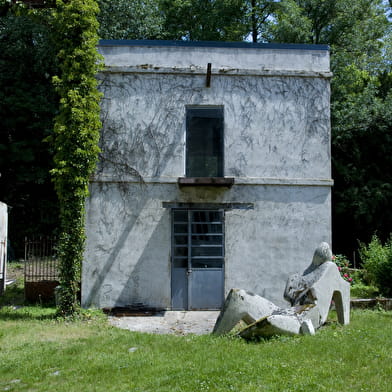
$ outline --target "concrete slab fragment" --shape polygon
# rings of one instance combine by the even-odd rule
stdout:
[[[315,251],[311,265],[301,275],[295,274],[289,277],[285,288],[284,297],[292,303],[290,308],[280,308],[264,298],[239,289],[232,289],[229,294],[212,333],[219,334],[229,333],[237,323],[241,320],[250,325],[239,332],[239,336],[246,338],[263,337],[268,337],[278,334],[294,335],[299,334],[313,334],[327,319],[332,299],[334,300],[339,322],[343,324],[349,324],[350,294],[350,285],[341,276],[335,263],[331,262],[332,254],[328,244],[323,242]],[[255,321],[257,314],[260,318]]]

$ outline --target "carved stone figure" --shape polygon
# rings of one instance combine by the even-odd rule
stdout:
[[[288,278],[283,297],[290,302],[291,308],[281,308],[264,298],[240,289],[232,289],[229,293],[214,328],[213,333],[219,335],[230,332],[241,320],[249,325],[239,332],[240,337],[249,338],[257,336],[267,337],[279,334],[293,335],[298,334],[312,334],[326,321],[332,299],[335,303],[339,323],[344,324],[349,324],[350,296],[350,284],[342,278],[336,264],[331,261],[332,253],[328,244],[324,242],[316,248],[311,265],[301,274],[294,274]]]

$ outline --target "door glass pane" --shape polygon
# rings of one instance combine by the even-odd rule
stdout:
[[[174,224],[174,233],[177,234],[177,233],[182,234],[182,233],[186,234],[188,231],[188,226],[185,222],[185,224]]]
[[[175,248],[174,246],[174,256],[180,256],[187,257],[188,255],[188,247],[180,247],[176,246]]]
[[[223,239],[222,235],[217,234],[219,235],[192,235],[192,244],[195,245],[221,245]]]
[[[174,244],[177,245],[187,245],[188,241],[188,236],[186,235],[174,235]]]
[[[188,266],[188,262],[187,258],[174,258],[173,261],[173,267],[176,268],[187,268]]]
[[[186,210],[174,210],[173,214],[174,222],[185,222],[185,224],[188,220],[188,211]]]
[[[210,246],[198,247],[192,246],[192,250],[191,255],[194,256],[222,256],[222,247],[220,246]]]
[[[223,223],[223,212],[216,210],[175,210],[173,213],[173,245],[172,249],[173,259],[173,266],[177,268],[187,268],[188,264],[196,268],[222,268],[223,264],[224,248]],[[187,232],[191,229],[191,233]]]
[[[192,268],[222,268],[223,266],[223,258],[213,258],[209,259],[192,259]]]

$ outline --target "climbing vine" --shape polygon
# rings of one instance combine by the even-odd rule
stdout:
[[[98,23],[96,18],[98,7],[95,0],[58,0],[56,4],[54,30],[58,44],[59,75],[54,78],[54,83],[60,98],[59,111],[55,121],[52,143],[54,150],[54,168],[52,172],[56,191],[59,199],[60,209],[61,234],[59,248],[60,270],[60,297],[59,310],[62,315],[71,315],[77,310],[80,279],[80,273],[85,241],[84,219],[85,215],[85,200],[88,195],[89,180],[95,168],[99,151],[99,131],[101,127],[99,102],[100,98],[96,76],[100,68],[100,58],[96,49],[98,42]]]

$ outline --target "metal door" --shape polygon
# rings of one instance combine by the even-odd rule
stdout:
[[[172,209],[172,309],[205,310],[220,309],[223,303],[224,287],[224,210],[202,210]]]

